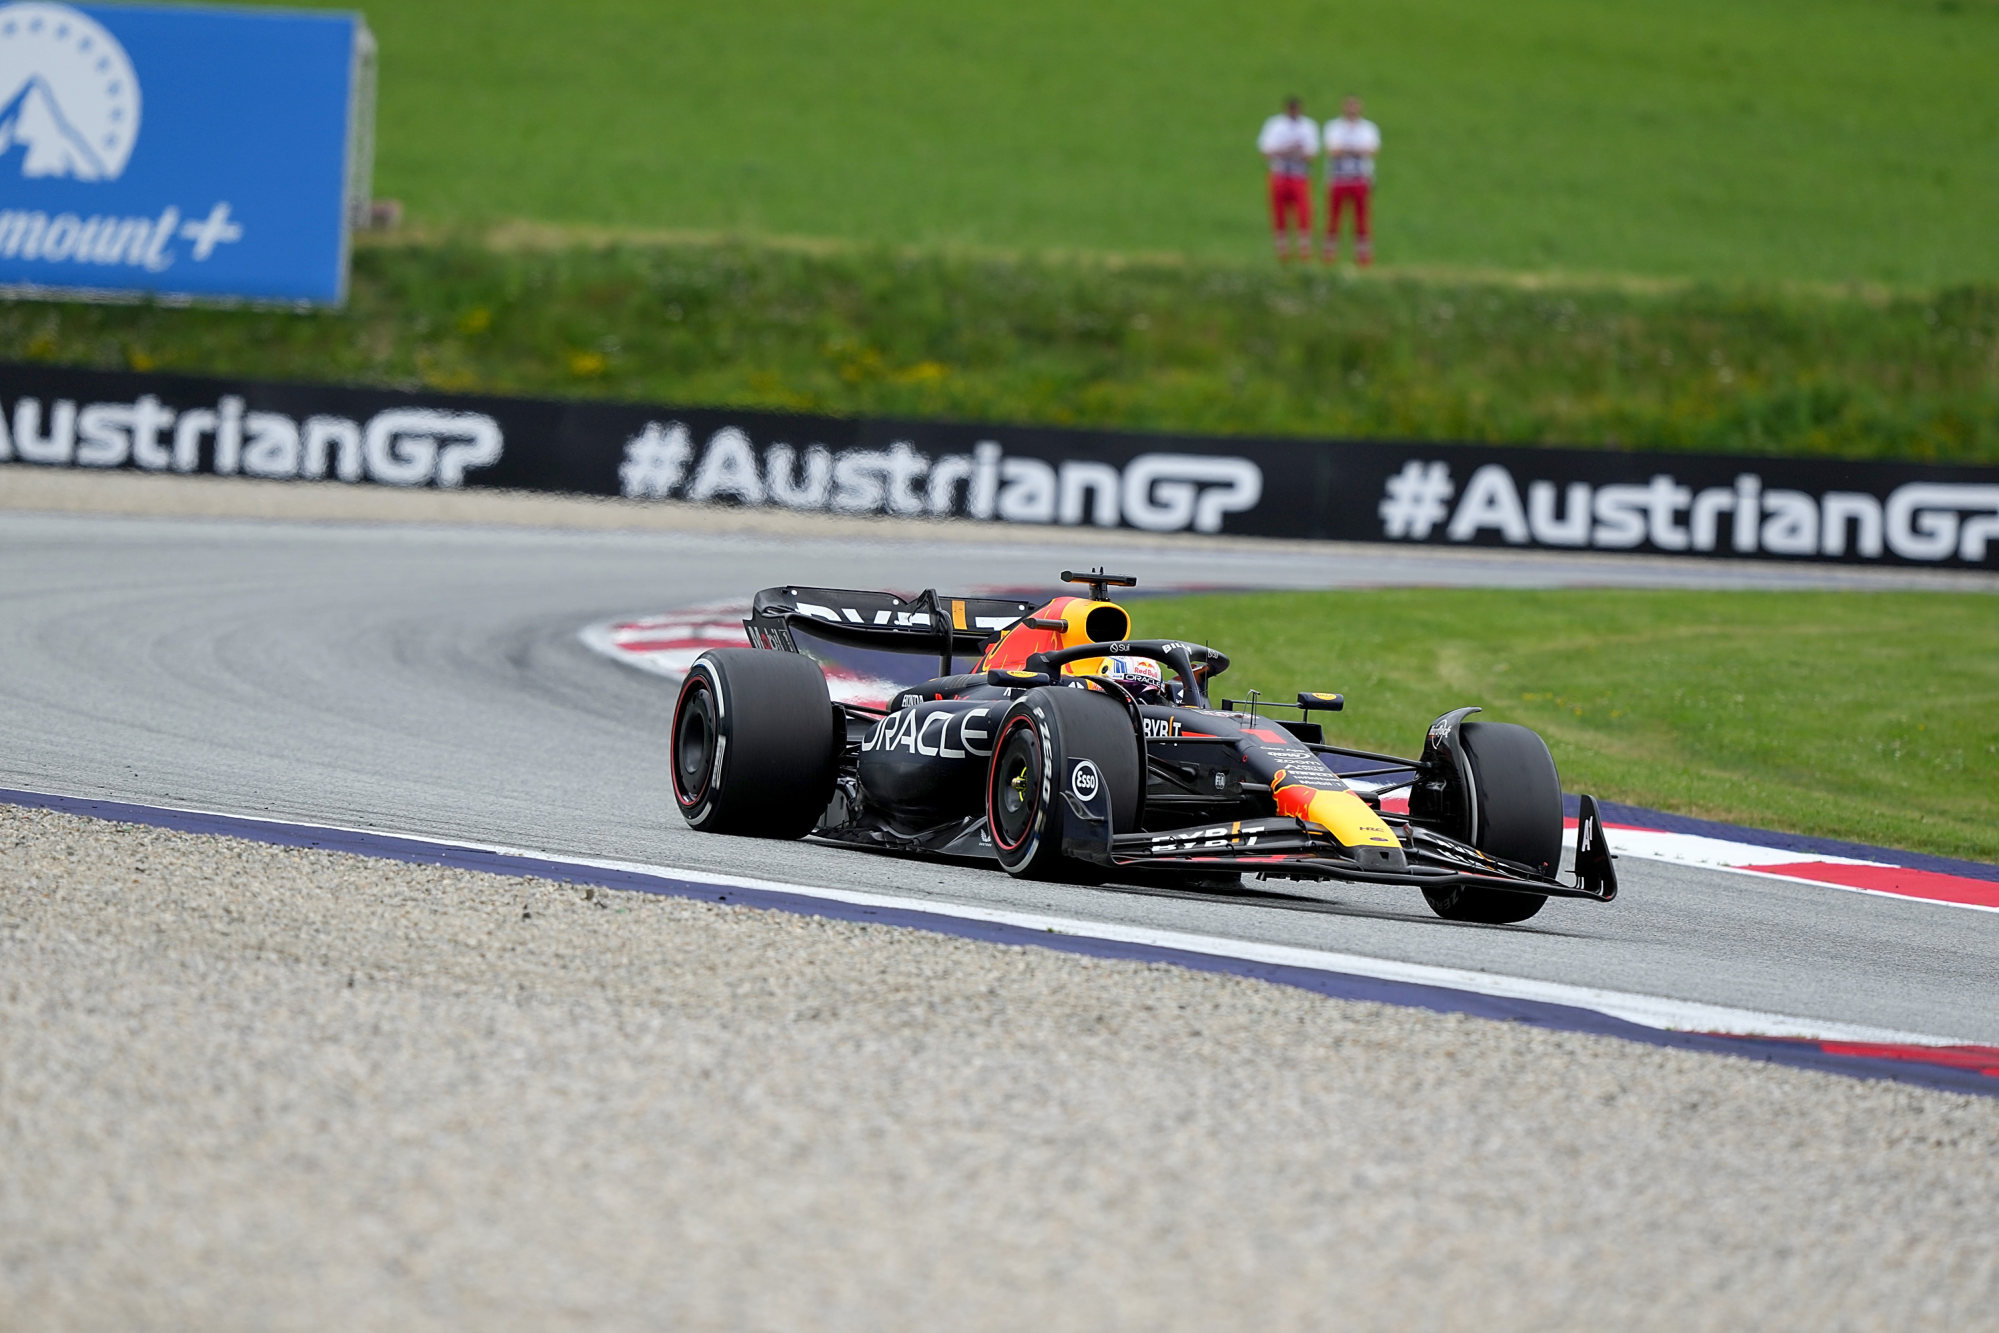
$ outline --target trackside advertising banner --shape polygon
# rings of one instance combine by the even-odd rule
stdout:
[[[71,5],[44,0],[0,0],[0,286],[13,294],[86,293],[336,304],[344,299],[350,224],[355,203],[366,198],[372,122],[373,43],[359,15],[148,5]]]
[[[993,523],[1349,540],[1986,569],[1999,568],[1999,468],[1442,444],[1201,438],[1018,427],[844,419],[603,403],[475,397],[0,365],[0,465],[209,473],[331,484],[500,488],[884,517],[954,518]]]

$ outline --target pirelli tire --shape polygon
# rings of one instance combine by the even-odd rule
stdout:
[[[1526,727],[1512,724],[1468,721],[1460,729],[1460,742],[1469,761],[1476,799],[1477,827],[1461,831],[1462,838],[1491,856],[1525,865],[1551,876],[1559,873],[1564,833],[1560,782],[1552,756],[1540,735]],[[1545,904],[1547,896],[1470,886],[1454,886],[1423,891],[1434,913],[1446,919],[1487,924],[1513,924],[1532,918]]]
[[[676,805],[688,824],[699,831],[797,840],[812,831],[833,796],[842,737],[823,673],[813,660],[794,653],[754,649],[717,649],[702,654],[688,671],[676,700],[671,733],[672,784]]]
[[[1091,760],[1108,793],[1114,833],[1130,832],[1138,826],[1143,794],[1143,747],[1125,704],[1104,694],[1080,688],[1057,686],[1032,690],[1011,704],[996,729],[986,791],[986,819],[997,857],[1006,871],[1020,878],[1086,881],[1103,878],[1104,868],[1063,855],[1063,839],[1074,816],[1061,793],[1076,760]]]

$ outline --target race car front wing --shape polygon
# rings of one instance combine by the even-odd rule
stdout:
[[[1530,867],[1488,855],[1458,841],[1403,821],[1389,820],[1403,840],[1403,866],[1368,865],[1310,823],[1281,815],[1167,831],[1121,834],[1110,839],[1108,863],[1119,868],[1185,868],[1226,869],[1276,878],[1355,881],[1429,887],[1465,886],[1609,902],[1617,896],[1616,874],[1593,797],[1580,797],[1573,880],[1544,875]]]

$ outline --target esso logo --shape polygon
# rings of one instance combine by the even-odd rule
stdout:
[[[1085,759],[1077,762],[1072,772],[1071,790],[1078,799],[1087,802],[1093,799],[1101,788],[1102,782],[1100,773],[1093,761]]]

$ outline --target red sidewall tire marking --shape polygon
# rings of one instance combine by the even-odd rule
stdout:
[[[676,801],[684,813],[694,813],[707,803],[712,793],[714,742],[719,736],[711,737],[708,761],[700,790],[690,797],[682,787],[679,759],[680,727],[686,705],[698,693],[715,694],[715,683],[698,662],[688,675],[686,684],[676,701],[671,730],[670,770]],[[711,701],[711,717],[715,710]]]
[[[1005,842],[998,820],[999,780],[999,761],[1014,731],[1023,727],[1028,729],[1036,751],[1037,768],[1046,770],[1046,758],[1038,729],[1030,717],[1018,716],[1002,730],[993,747],[993,761],[989,769],[987,804],[988,825],[996,847],[1005,852],[1014,852],[1031,842],[1035,830],[1036,818],[1030,818],[1019,841],[1012,843]],[[1038,806],[1033,813],[1037,817],[1043,812],[1039,809],[1040,793],[1037,789],[1033,795]]]

